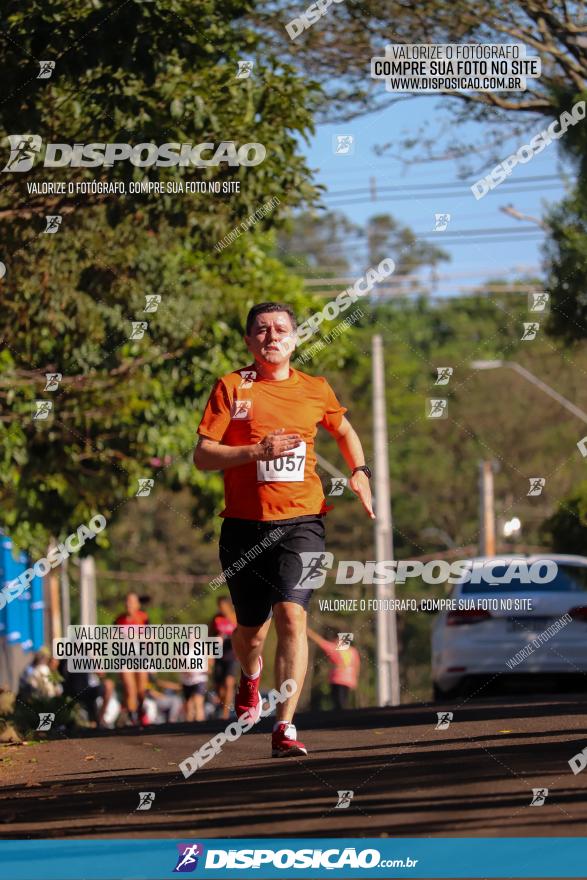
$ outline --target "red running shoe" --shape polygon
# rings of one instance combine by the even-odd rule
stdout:
[[[259,658],[259,674],[256,678],[251,679],[242,671],[238,689],[235,696],[234,704],[235,712],[238,718],[242,717],[245,713],[250,713],[256,724],[260,718],[260,714],[262,705],[262,699],[259,692],[263,663],[261,655]]]
[[[296,727],[292,723],[282,722],[277,729],[272,732],[272,757],[287,757],[292,756],[307,755],[307,750],[304,744],[296,739],[297,734]]]

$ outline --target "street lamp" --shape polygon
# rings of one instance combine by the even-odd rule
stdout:
[[[532,384],[538,387],[546,394],[552,398],[582,421],[587,423],[587,413],[568,400],[525,368],[515,362],[502,360],[477,360],[471,362],[470,366],[476,370],[484,370],[495,369],[503,367],[508,367],[516,372]]]

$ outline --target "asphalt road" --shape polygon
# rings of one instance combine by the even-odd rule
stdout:
[[[298,732],[310,751],[308,758],[271,759],[269,721],[223,748],[223,752],[185,781],[176,765],[224,726],[218,722],[198,726],[185,724],[60,738],[38,744],[1,747],[0,834],[1,838],[156,837],[421,836],[584,836],[587,832],[587,770],[574,776],[567,761],[587,745],[587,724],[584,696],[568,695],[547,697],[515,697],[471,701],[453,705],[423,705],[298,716]],[[455,715],[448,729],[436,730],[436,711],[451,710]],[[155,792],[155,801],[149,811],[136,811],[140,792]],[[550,789],[543,806],[530,806],[533,788]],[[348,809],[336,808],[339,789],[355,792]]]

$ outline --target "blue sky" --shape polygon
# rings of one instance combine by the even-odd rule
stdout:
[[[500,207],[511,204],[522,213],[540,217],[548,203],[555,203],[565,194],[558,146],[554,142],[529,162],[515,167],[508,180],[477,202],[469,188],[471,183],[491,169],[495,163],[487,152],[474,157],[475,176],[467,181],[459,181],[457,161],[448,160],[406,165],[398,159],[376,156],[374,146],[416,134],[422,124],[427,124],[431,132],[446,130],[447,111],[442,109],[441,98],[435,95],[406,101],[382,111],[344,123],[319,126],[309,148],[303,147],[317,182],[326,185],[325,204],[339,209],[355,222],[362,223],[374,213],[390,213],[418,233],[432,233],[435,212],[449,212],[451,219],[446,235],[453,234],[450,240],[435,232],[437,243],[451,254],[452,261],[441,265],[439,272],[457,276],[440,282],[436,292],[441,295],[456,294],[462,286],[476,285],[488,278],[503,277],[510,280],[525,274],[542,274],[540,246],[543,238],[539,227],[525,221],[516,220],[500,211]],[[434,194],[434,190],[405,191],[406,198],[400,200],[393,194],[378,193],[376,202],[371,201],[368,193],[336,196],[340,192],[369,187],[370,178],[376,178],[376,187],[447,184],[446,191],[461,193],[451,197]],[[504,159],[544,127],[544,122],[527,120],[525,134],[505,142],[498,159]],[[481,243],[462,239],[455,242],[455,233],[478,229],[501,229],[507,231]],[[338,134],[351,134],[354,138],[354,154],[350,156],[335,155],[332,140]],[[464,142],[480,141],[484,131],[480,123],[466,123],[457,134]],[[358,266],[364,265],[364,249],[358,241],[352,251]],[[557,174],[558,180],[523,183],[524,178]],[[508,189],[518,186],[528,191],[508,194]],[[534,233],[531,237],[519,230],[530,226]],[[410,156],[414,159],[419,152],[417,147]]]

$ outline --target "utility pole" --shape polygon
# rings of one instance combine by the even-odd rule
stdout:
[[[97,611],[96,610],[96,590],[95,561],[91,555],[80,560],[80,624],[88,626],[96,624]]]
[[[372,374],[375,498],[375,539],[376,561],[380,562],[393,559],[393,546],[386,415],[383,346],[381,334],[374,334],[372,341]],[[395,598],[394,584],[377,583],[376,588],[377,608],[376,615],[376,627],[377,699],[380,706],[400,704],[400,686],[396,612],[384,610],[385,601]]]
[[[494,556],[496,552],[495,531],[494,483],[493,461],[480,461],[479,466],[480,515],[480,556]]]

